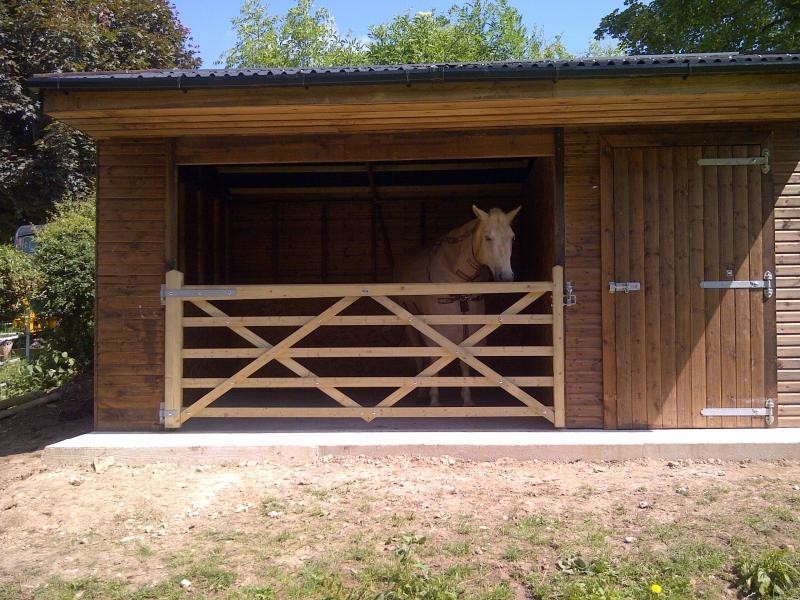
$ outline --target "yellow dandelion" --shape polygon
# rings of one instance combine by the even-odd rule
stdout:
[[[659,594],[662,592],[662,588],[659,584],[655,583],[650,586],[650,591],[654,594]]]

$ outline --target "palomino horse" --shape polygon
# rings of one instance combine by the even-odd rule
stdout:
[[[514,237],[511,223],[521,207],[506,213],[497,207],[486,212],[473,205],[472,209],[477,218],[451,231],[436,242],[432,248],[412,258],[397,269],[395,277],[396,282],[415,283],[425,282],[438,283],[456,283],[494,280],[501,281],[513,281],[514,275],[511,265],[512,244]],[[470,314],[484,314],[484,299],[480,296],[445,296],[406,296],[400,301],[410,312],[418,314],[443,314],[447,315]],[[433,327],[452,341],[459,344],[476,330],[478,325],[438,325]],[[434,345],[433,341],[422,335],[414,328],[408,327],[409,336],[414,344]],[[470,387],[462,387],[461,395],[464,406],[472,406]],[[438,388],[430,387],[430,404],[436,407],[439,403]],[[469,365],[458,360],[463,377],[469,376]]]

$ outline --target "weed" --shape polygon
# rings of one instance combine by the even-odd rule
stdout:
[[[781,549],[779,550],[768,550],[756,557],[747,557],[736,562],[735,569],[737,576],[737,587],[743,595],[756,595],[760,598],[773,598],[782,596],[800,584],[800,571],[798,571],[797,560],[788,550]]]
[[[57,576],[50,579],[45,586],[38,590],[34,596],[35,600],[71,600],[77,596],[86,600],[113,598],[120,598],[123,593],[123,585],[118,582],[106,582],[94,577],[81,578],[70,581],[65,580]]]
[[[462,540],[444,544],[444,550],[448,555],[453,556],[464,556],[469,555],[470,551],[470,546],[468,541]]]
[[[487,592],[477,597],[477,600],[514,600],[515,596],[506,582],[503,582]]]
[[[286,512],[286,506],[284,502],[280,499],[276,497],[272,496],[268,496],[262,500],[261,505],[261,512],[265,517],[271,512]]]
[[[251,586],[239,589],[232,595],[228,597],[228,600],[277,600],[278,596],[276,595],[275,591],[268,587]]]
[[[512,543],[506,547],[501,555],[501,558],[510,562],[515,562],[519,561],[522,557],[522,551],[516,544]]]

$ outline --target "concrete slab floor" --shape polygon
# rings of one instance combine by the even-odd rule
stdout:
[[[100,456],[113,456],[117,463],[135,465],[162,462],[181,464],[219,464],[249,461],[301,464],[314,461],[326,456],[444,456],[472,460],[490,460],[504,457],[521,460],[626,460],[643,458],[666,459],[720,459],[725,460],[800,459],[800,428],[738,430],[732,429],[631,431],[582,430],[560,431],[512,428],[501,430],[478,430],[461,422],[456,429],[451,423],[447,428],[431,429],[428,424],[421,426],[385,424],[379,428],[344,430],[339,420],[337,430],[322,422],[316,427],[292,430],[285,425],[266,431],[226,430],[182,430],[173,432],[117,433],[94,432],[46,446],[43,456],[47,464],[58,465],[88,463]]]

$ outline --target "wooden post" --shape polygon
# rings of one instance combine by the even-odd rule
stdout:
[[[553,324],[553,394],[555,419],[553,425],[557,428],[565,428],[565,364],[564,331],[564,304],[563,300],[564,290],[564,279],[563,266],[557,265],[553,267],[553,291],[552,302]]]
[[[183,347],[183,299],[178,297],[165,297],[165,387],[164,406],[166,413],[164,423],[166,428],[179,428],[181,424],[182,399],[183,393],[182,385],[183,369],[182,351]],[[184,274],[176,270],[172,270],[166,273],[166,289],[174,290],[182,288],[184,280]]]

